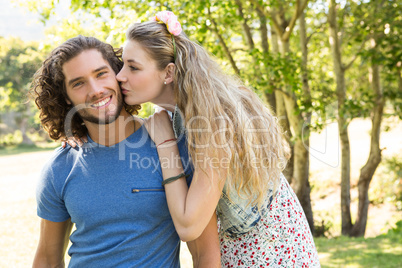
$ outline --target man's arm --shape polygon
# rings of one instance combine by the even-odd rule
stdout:
[[[187,242],[188,248],[192,256],[194,268],[212,268],[221,267],[220,252],[220,246],[218,232],[217,221],[217,217],[215,212],[210,221],[200,237],[195,240]]]
[[[73,225],[70,219],[66,221],[62,222],[54,222],[43,219],[42,218],[41,222],[39,243],[37,249],[33,263],[33,268],[57,267],[61,268],[65,266],[64,261],[64,257],[66,249],[68,245],[69,238]]]

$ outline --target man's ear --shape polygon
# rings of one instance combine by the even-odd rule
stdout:
[[[172,83],[174,79],[175,71],[175,65],[174,63],[170,63],[166,66],[165,71],[166,73],[164,81],[166,82],[166,84]]]

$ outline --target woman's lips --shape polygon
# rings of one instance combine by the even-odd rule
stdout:
[[[121,86],[121,90],[122,94],[127,94],[129,91],[126,89],[122,87]]]

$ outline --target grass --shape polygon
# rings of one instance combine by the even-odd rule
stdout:
[[[351,268],[358,267],[368,267],[373,268],[377,267],[386,268],[397,268],[402,267],[402,221],[400,221],[397,229],[391,230],[386,234],[371,238],[352,238],[343,236],[331,239],[323,238],[316,238],[315,242],[319,255],[322,268],[345,267]]]
[[[15,155],[25,153],[43,151],[53,150],[61,145],[59,144],[61,143],[51,142],[42,142],[44,143],[39,143],[32,145],[23,145],[5,146],[7,147],[0,146],[0,157],[5,156]]]

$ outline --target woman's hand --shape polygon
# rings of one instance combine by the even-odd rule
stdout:
[[[167,112],[163,109],[162,111],[154,113],[153,115],[144,120],[144,123],[147,130],[152,140],[153,140],[157,147],[166,141],[171,140],[175,140],[175,137],[172,124],[171,119]]]
[[[83,143],[87,143],[88,141],[87,137],[85,136],[81,137],[75,136],[74,137],[70,137],[65,141],[62,142],[62,147],[65,148],[67,143],[72,147],[75,148],[77,145],[81,147],[85,144]]]

